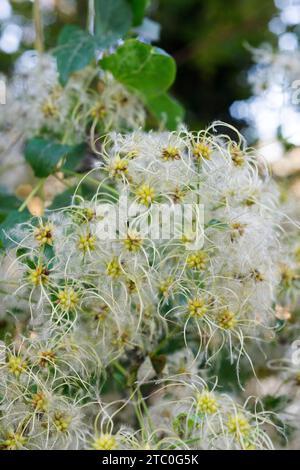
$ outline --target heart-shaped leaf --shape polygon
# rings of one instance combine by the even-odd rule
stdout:
[[[134,39],[130,39],[117,49],[115,53],[103,58],[101,62],[103,69],[110,71],[116,79],[130,89],[137,92],[146,97],[151,97],[159,95],[170,87],[175,79],[176,71],[176,65],[174,60],[162,50]]]

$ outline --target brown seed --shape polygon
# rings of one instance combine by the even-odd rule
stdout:
[[[292,316],[291,313],[288,308],[284,307],[280,305],[276,305],[275,310],[275,315],[278,319],[286,321],[290,320]]]
[[[103,81],[99,80],[97,84],[97,90],[100,94],[103,93],[103,92],[105,88],[105,83]]]
[[[34,216],[39,217],[37,216],[42,216],[44,213],[44,204],[43,200],[39,197],[35,196],[37,197],[33,197],[28,203],[27,206],[30,213]]]
[[[32,191],[33,188],[32,187],[30,184],[22,184],[17,187],[15,192],[16,196],[22,199],[26,199]]]

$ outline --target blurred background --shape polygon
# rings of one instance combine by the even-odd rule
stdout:
[[[289,75],[293,60],[295,78],[300,67],[298,59],[298,40],[300,33],[300,0],[151,0],[148,11],[147,27],[155,43],[167,51],[175,58],[178,68],[177,81],[172,91],[174,95],[186,108],[186,121],[192,129],[203,128],[215,120],[222,120],[231,123],[243,132],[251,144],[259,145],[270,161],[277,161],[291,147],[300,145],[300,117],[298,103],[292,103],[286,89],[292,86]],[[34,43],[34,30],[31,20],[33,2],[29,0],[0,0],[0,71],[10,76],[16,58],[23,54]],[[87,0],[41,0],[47,47],[54,47],[61,27],[68,22],[86,26]],[[284,63],[280,70],[273,65],[272,51],[276,51],[276,59]]]

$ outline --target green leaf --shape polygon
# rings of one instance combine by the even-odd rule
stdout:
[[[87,152],[87,147],[86,143],[84,143],[71,147],[70,145],[68,152],[66,156],[66,160],[64,164],[60,170],[64,172],[66,170],[77,171],[82,159],[83,159]]]
[[[150,2],[149,0],[128,0],[131,6],[133,14],[133,23],[132,21],[133,26],[139,26],[142,22],[145,15],[145,11],[148,6]]]
[[[71,204],[73,195],[76,188],[75,186],[71,188],[70,188],[59,194],[54,198],[50,207],[48,208],[51,210],[55,210],[60,208],[67,207]]]
[[[184,116],[184,110],[182,106],[174,99],[166,93],[156,96],[149,98],[146,103],[151,113],[156,117],[159,122],[164,122],[166,127],[170,130],[176,130],[177,126],[183,120]]]
[[[88,33],[73,25],[66,25],[63,29],[59,36],[58,43],[58,47],[53,51],[57,61],[58,70],[61,84],[65,85],[72,73],[82,69],[91,63],[95,56],[96,45],[95,38]]]
[[[291,398],[287,395],[276,395],[278,396],[272,395],[267,395],[263,397],[262,401],[265,409],[272,412],[277,413],[283,412],[284,410],[291,401]]]
[[[169,88],[174,81],[176,73],[176,65],[174,60],[162,50],[147,44],[142,43],[135,39],[129,39],[112,54],[102,59],[101,64],[104,70],[110,71],[116,79],[130,89],[139,93],[145,97],[150,98],[161,94]]]
[[[40,178],[44,178],[53,173],[61,159],[67,156],[68,152],[70,151],[70,147],[66,145],[63,145],[39,138],[34,138],[26,142],[25,151],[25,158],[32,168],[36,176]]]
[[[45,178],[56,171],[58,163],[63,159],[65,160],[62,170],[71,169],[75,171],[81,159],[85,155],[86,147],[84,143],[77,146],[72,146],[64,145],[40,138],[34,138],[26,142],[25,151],[25,159],[31,166],[36,176],[40,178]]]
[[[85,183],[82,183],[78,188],[77,185],[72,187],[57,195],[52,202],[51,207],[50,205],[49,210],[55,210],[60,208],[67,207],[71,205],[73,200],[73,197],[75,193],[81,196],[85,199],[91,199],[95,194],[95,186],[92,187]]]
[[[21,201],[14,195],[8,193],[5,189],[1,188],[0,189],[0,222],[3,221],[10,212],[19,208],[21,204]]]
[[[51,245],[47,245],[44,247],[43,254],[48,263],[52,264],[53,260],[55,256],[55,254],[54,247]]]
[[[205,226],[205,228],[214,228],[220,230],[224,230],[229,228],[229,227],[228,223],[223,222],[217,219],[211,219]]]
[[[128,32],[132,24],[132,11],[127,0],[95,0],[95,34],[100,40],[104,39],[112,43],[121,38]]]
[[[181,436],[183,437],[186,435],[187,431],[191,431],[195,430],[197,426],[201,423],[200,418],[200,417],[195,414],[187,413],[183,412],[178,414],[172,422],[173,429]]]
[[[16,250],[16,256],[22,260],[22,264],[27,266],[28,268],[33,269],[35,268],[36,264],[32,258],[31,256],[30,249],[21,247]]]
[[[13,240],[11,240],[9,236],[9,232],[13,229],[19,224],[23,223],[29,220],[32,216],[26,208],[24,211],[20,212],[15,210],[10,213],[2,224],[0,224],[0,249],[6,249],[15,244],[14,241],[16,242],[20,241],[16,235],[12,236]],[[22,233],[19,238],[22,239]]]

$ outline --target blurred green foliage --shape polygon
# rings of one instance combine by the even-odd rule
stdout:
[[[178,76],[172,91],[174,96],[188,109],[187,122],[194,128],[202,127],[217,119],[233,122],[228,111],[233,101],[247,98],[250,94],[246,79],[247,71],[252,63],[251,54],[246,46],[256,47],[264,41],[272,42],[274,35],[268,31],[268,24],[276,9],[272,0],[151,0],[147,16],[161,24],[161,39],[158,44],[175,58],[178,66]],[[46,14],[45,38],[47,47],[55,47],[60,30],[65,24],[74,23],[85,29],[87,22],[87,0],[77,0],[77,7],[74,14],[68,14],[62,9],[50,14]],[[18,2],[13,2],[15,13],[30,20],[32,3],[28,1]],[[0,70],[9,71],[16,56],[21,53],[22,49],[17,54],[9,55],[0,52]],[[243,124],[234,122],[235,126]]]

